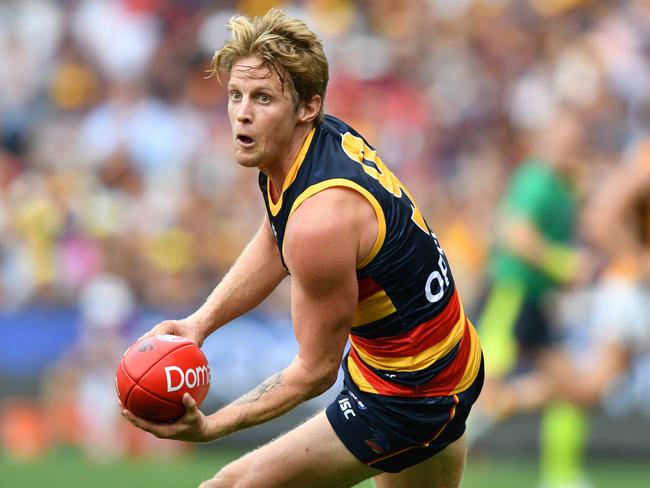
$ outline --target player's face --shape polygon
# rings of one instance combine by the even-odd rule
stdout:
[[[264,171],[278,164],[283,164],[287,156],[287,149],[291,147],[296,125],[298,119],[290,89],[283,85],[277,73],[263,64],[258,57],[248,57],[235,62],[231,71],[228,86],[229,97],[228,108],[233,137],[235,159],[241,165],[247,167],[257,167]]]

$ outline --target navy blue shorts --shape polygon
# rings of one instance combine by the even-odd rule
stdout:
[[[412,398],[383,396],[361,392],[349,381],[345,382],[344,388],[333,402],[326,408],[326,415],[335,432],[348,449],[363,463],[383,471],[396,473],[421,462],[431,457],[461,437],[465,431],[465,421],[483,386],[484,376],[483,363],[473,384],[465,391],[456,395],[440,397]]]

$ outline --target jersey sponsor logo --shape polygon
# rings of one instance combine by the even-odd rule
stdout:
[[[449,268],[444,253],[434,232],[429,232],[434,241],[439,255],[438,264],[438,268],[429,274],[425,286],[425,295],[428,301],[432,303],[438,302],[444,295],[446,290],[449,286],[450,282],[449,277]]]
[[[211,380],[210,367],[204,365],[194,368],[189,368],[184,371],[179,366],[169,366],[165,367],[166,380],[167,388],[167,392],[171,392],[179,390],[184,386],[188,388],[196,388],[194,387],[210,384]]]

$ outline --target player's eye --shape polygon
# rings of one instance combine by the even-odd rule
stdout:
[[[229,94],[230,99],[233,101],[239,101],[243,98],[242,97],[241,93],[235,90],[231,90]]]
[[[261,102],[260,103],[266,104],[270,102],[271,101],[271,97],[268,95],[264,94],[260,94],[257,99]]]

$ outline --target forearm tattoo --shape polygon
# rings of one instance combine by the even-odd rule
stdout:
[[[277,388],[282,385],[283,372],[280,372],[268,378],[256,388],[238,399],[235,403],[240,404],[244,404],[253,403],[259,400],[262,396],[271,391]]]

